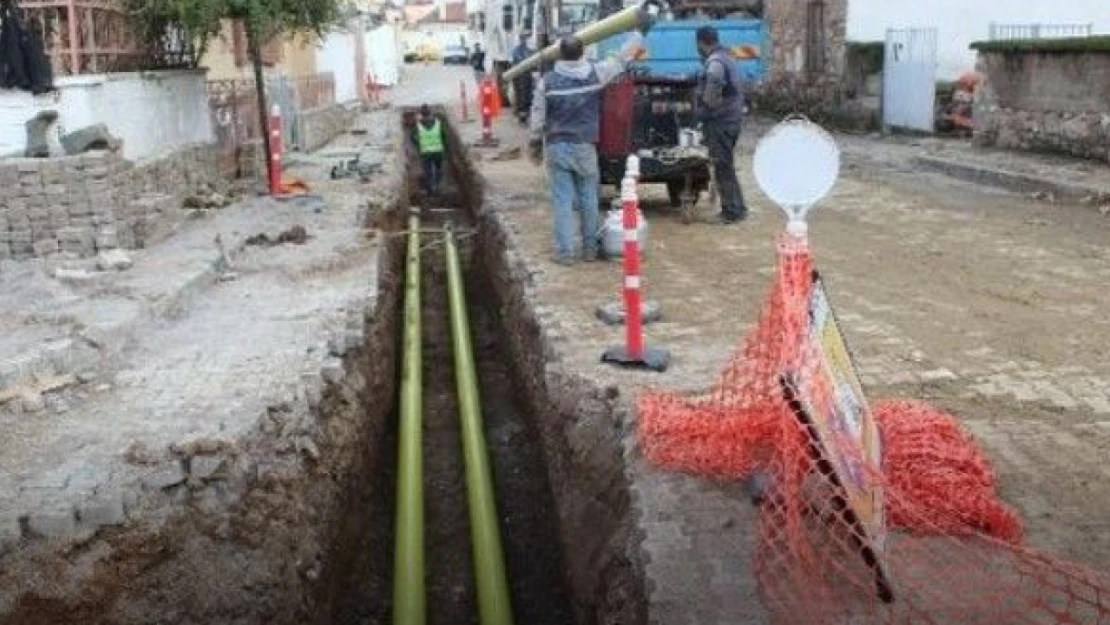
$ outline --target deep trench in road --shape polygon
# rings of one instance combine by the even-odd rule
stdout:
[[[478,622],[465,477],[448,312],[446,259],[441,228],[451,223],[459,241],[489,456],[491,460],[515,622],[532,625],[563,625],[575,622],[564,580],[555,506],[544,460],[545,456],[533,418],[519,392],[499,319],[495,296],[480,256],[474,253],[478,238],[474,218],[461,185],[469,183],[450,166],[440,197],[426,198],[414,190],[409,204],[420,209],[423,250],[421,255],[423,358],[423,439],[427,607],[429,624],[460,625]],[[344,549],[353,559],[345,580],[340,580],[331,624],[360,625],[391,622],[391,611],[398,433],[396,408],[377,447],[370,451],[377,457],[372,489],[357,489],[353,496],[366,498],[361,533]],[[420,167],[410,153],[410,168]]]

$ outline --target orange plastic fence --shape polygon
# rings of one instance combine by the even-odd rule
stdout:
[[[1110,578],[1023,546],[1018,516],[996,496],[994,471],[972,440],[953,417],[918,402],[876,403],[871,410],[882,434],[882,467],[868,462],[846,438],[830,441],[842,455],[862,466],[866,486],[881,490],[886,529],[876,530],[864,523],[847,501],[841,479],[834,473],[812,428],[798,416],[797,395],[828,400],[833,392],[814,371],[821,356],[808,337],[813,261],[805,242],[787,237],[779,243],[777,276],[757,324],[704,398],[663,391],[648,391],[637,399],[641,446],[647,458],[660,467],[702,475],[738,479],[759,473],[769,485],[760,507],[759,539],[753,567],[765,606],[774,622],[784,625],[817,624],[913,623],[1006,625],[1011,624],[1110,624]],[[783,371],[795,372],[792,385],[784,385]]]

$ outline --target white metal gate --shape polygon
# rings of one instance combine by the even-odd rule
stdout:
[[[886,34],[883,80],[883,121],[885,126],[932,132],[934,128],[937,58],[937,29],[889,29]]]

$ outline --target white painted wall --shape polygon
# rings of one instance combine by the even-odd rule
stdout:
[[[972,42],[987,39],[989,22],[1010,23],[1093,23],[1096,32],[1110,32],[1110,0],[931,0],[920,2],[905,0],[849,0],[848,38],[856,41],[883,40],[887,28],[924,27],[937,27],[940,44],[938,54],[939,78],[954,78],[963,72],[974,68],[975,55],[968,47]]]
[[[400,41],[396,27],[391,25],[383,25],[365,34],[365,43],[364,48],[367,56],[366,63],[367,71],[372,72],[379,83],[389,86],[395,86],[399,83],[401,65],[403,61]]]
[[[330,33],[317,51],[316,62],[318,72],[332,72],[335,78],[337,103],[345,103],[359,99],[361,78],[356,77],[356,55],[355,36],[350,33],[341,31]]]
[[[138,160],[168,153],[190,144],[214,141],[203,70],[84,75],[56,79],[57,92],[37,97],[21,91],[0,90],[0,155],[23,152],[26,138],[24,123],[42,110],[56,110],[60,114],[58,132],[62,134],[94,124],[105,123],[113,135],[123,140],[123,154],[127,159]]]

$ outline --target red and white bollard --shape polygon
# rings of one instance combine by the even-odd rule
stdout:
[[[495,99],[497,96],[495,80],[488,76],[481,81],[480,88],[480,94],[482,130],[482,138],[478,145],[480,147],[496,147],[500,144],[493,134],[492,122],[495,112]]]
[[[622,223],[624,232],[623,245],[623,296],[626,314],[626,349],[629,357],[638,360],[643,356],[643,339],[640,253],[638,236],[639,228],[639,211],[635,177],[627,174],[622,184]]]
[[[467,93],[465,80],[460,80],[460,90],[461,120],[464,122],[469,122],[469,114],[467,102]]]
[[[639,240],[639,206],[636,182],[639,176],[639,159],[634,155],[629,157],[621,189],[623,238],[623,296],[625,312],[625,345],[611,348],[603,354],[601,361],[625,366],[645,368],[663,372],[669,364],[670,354],[665,350],[645,347],[643,333],[643,301],[641,295],[642,283]]]
[[[280,106],[275,104],[271,110],[269,129],[270,135],[270,147],[269,178],[271,195],[275,197],[281,195],[282,163],[282,115]]]

